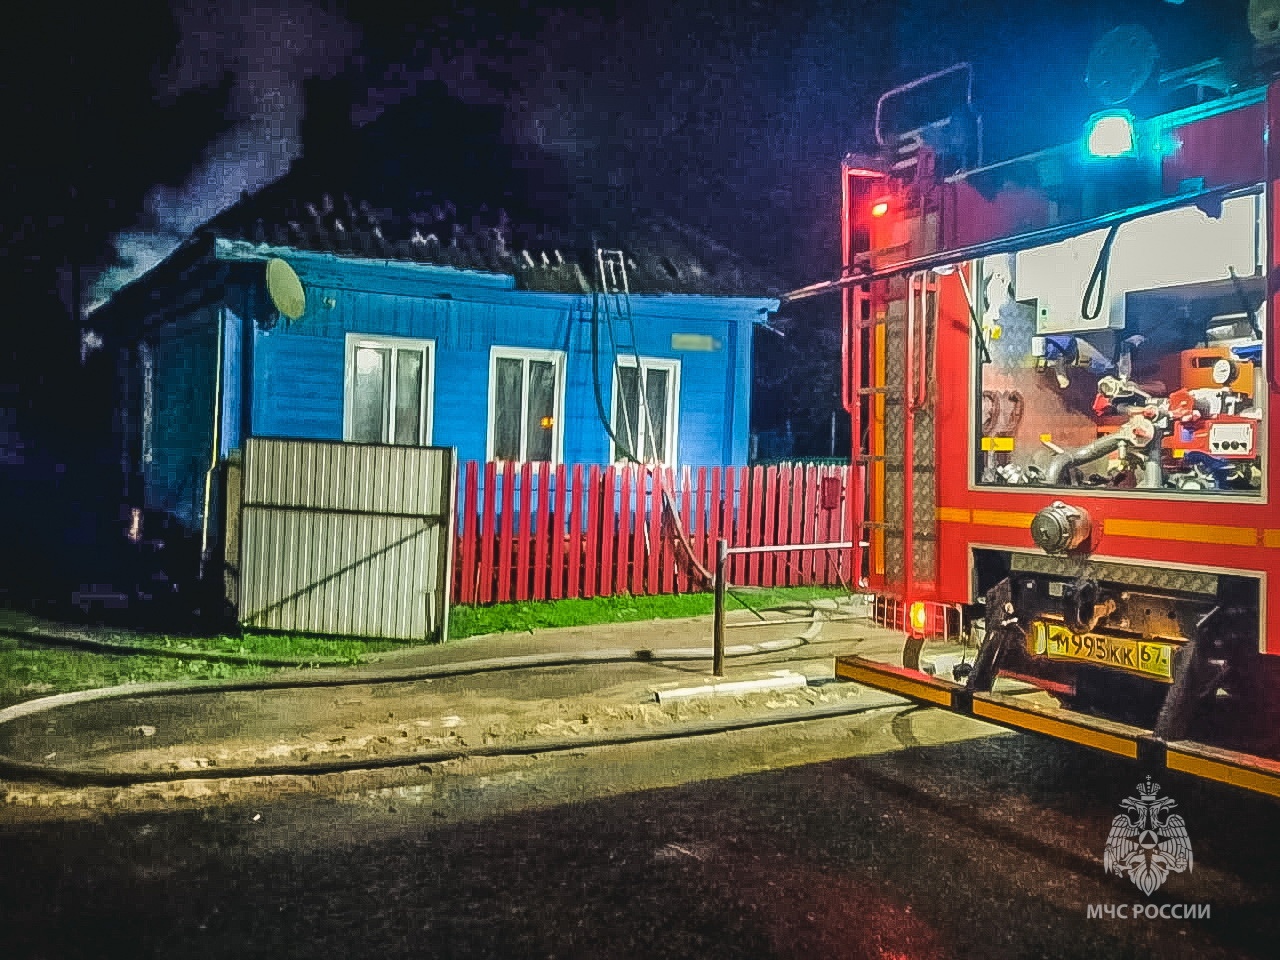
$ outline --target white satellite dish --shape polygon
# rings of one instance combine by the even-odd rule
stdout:
[[[268,293],[274,305],[281,314],[291,320],[298,320],[305,313],[306,301],[304,288],[296,272],[287,262],[279,258],[270,258],[266,265],[266,285]]]

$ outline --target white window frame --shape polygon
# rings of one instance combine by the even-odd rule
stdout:
[[[496,371],[498,359],[512,359],[553,362],[555,373],[553,421],[552,465],[563,463],[564,420],[566,379],[566,355],[565,351],[503,346],[492,346],[490,354],[486,416],[486,460],[495,461],[495,434]],[[521,417],[521,452],[527,452],[527,435],[526,437],[529,367],[526,361],[522,366],[522,401],[526,406]],[[525,462],[521,459],[515,462]]]
[[[680,376],[681,364],[680,359],[640,356],[640,400],[643,405],[648,370],[662,370],[668,373],[668,391],[665,430],[665,450],[659,451],[661,464],[672,466],[676,465],[678,456],[678,432],[680,397]],[[615,434],[620,434],[623,428],[619,421],[621,392],[619,369],[623,367],[637,368],[636,356],[619,356],[614,367],[610,422]],[[635,451],[637,456],[643,455],[647,437],[647,420],[643,417],[637,433],[639,450]],[[622,455],[616,442],[610,439],[611,462],[622,462]]]
[[[381,442],[389,445],[394,434],[394,414],[396,402],[395,363],[395,352],[400,349],[410,349],[426,352],[425,372],[426,386],[421,397],[419,446],[430,446],[433,439],[433,416],[436,381],[436,343],[434,339],[412,338],[356,333],[347,333],[345,342],[343,440],[352,443],[354,394],[355,358],[357,347],[365,346],[393,351],[390,369],[391,382],[387,434]]]

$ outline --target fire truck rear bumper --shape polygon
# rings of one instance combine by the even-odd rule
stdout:
[[[1280,762],[1190,741],[1162,741],[1149,730],[1059,707],[1030,702],[1024,697],[998,693],[975,693],[958,684],[917,671],[856,656],[836,658],[835,677],[1002,726],[1052,737],[1142,762],[1280,798]]]

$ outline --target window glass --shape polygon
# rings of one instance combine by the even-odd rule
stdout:
[[[1114,229],[979,262],[974,294],[990,362],[979,362],[974,444],[978,485],[1116,489],[1172,495],[1259,495],[1261,486],[1266,385],[1262,369],[1266,300],[1259,198],[1252,195],[1228,199],[1215,217],[1193,207],[1152,215]]]
[[[563,355],[557,352],[525,350],[518,348],[495,348],[492,352],[491,384],[492,408],[490,412],[491,455],[494,459],[524,462],[555,462],[560,454],[561,435],[560,412],[563,402],[560,392],[563,388]]]
[[[352,416],[351,439],[357,442],[383,442],[384,434],[389,405],[390,381],[387,375],[389,349],[358,346],[355,352],[355,368]]]
[[[395,412],[393,443],[403,445],[415,445],[420,444],[424,369],[424,355],[422,351],[410,349],[401,349],[396,352]]]
[[[141,427],[141,460],[144,470],[153,462],[154,420],[155,403],[154,398],[154,360],[152,348],[147,343],[140,343],[138,347],[139,358],[142,370]]]
[[[494,425],[494,457],[498,459],[521,460],[521,424],[523,409],[523,360],[519,358],[499,357],[496,362],[495,409],[493,413]]]
[[[668,387],[668,373],[665,369],[651,368],[645,372],[645,386],[647,413],[644,424],[646,434],[645,459],[666,459],[666,430]]]
[[[525,459],[538,462],[552,460],[554,448],[554,427],[556,376],[555,366],[551,361],[529,360],[529,398],[526,427],[527,449]]]
[[[627,450],[618,452],[618,458],[623,459],[629,454],[640,456],[638,440],[640,428],[639,384],[640,374],[638,368],[631,366],[619,366],[617,372],[621,404],[619,413],[616,417],[615,435],[624,442]]]

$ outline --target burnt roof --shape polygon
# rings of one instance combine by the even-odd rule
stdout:
[[[341,118],[342,91],[315,84],[308,90],[309,122],[303,128],[304,152],[286,175],[215,216],[197,232],[222,238],[355,257],[402,260],[514,275],[518,288],[588,293],[596,276],[596,248],[624,251],[632,292],[762,296],[782,290],[784,284],[754,268],[722,243],[664,213],[636,209],[614,191],[601,187],[584,174],[572,175],[559,159],[537,147],[504,142],[499,110],[465,104],[435,86],[389,109],[360,129]]]
[[[781,287],[750,267],[724,245],[664,214],[630,215],[624,224],[603,220],[596,230],[516,223],[504,208],[485,205],[469,211],[444,198],[411,210],[380,207],[345,192],[322,192],[313,196],[292,196],[287,177],[214,217],[198,231],[221,238],[369,259],[407,261],[514,275],[519,289],[589,293],[596,278],[595,248],[622,250],[626,256],[629,286],[634,293],[680,293],[729,296],[764,296]]]

